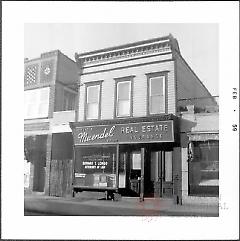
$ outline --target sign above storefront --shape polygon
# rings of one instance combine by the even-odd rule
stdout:
[[[167,121],[144,122],[138,123],[119,124],[103,125],[77,127],[73,129],[74,144],[77,145],[103,144],[112,144],[117,143],[121,144],[126,143],[130,143],[167,142],[174,142],[174,133],[173,120],[169,120]]]

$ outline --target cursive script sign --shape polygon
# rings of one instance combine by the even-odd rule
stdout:
[[[168,121],[145,122],[137,123],[120,124],[110,125],[101,125],[91,126],[77,127],[73,130],[74,144],[77,145],[102,144],[110,144],[117,143],[121,144],[126,143],[134,143],[157,142],[174,142],[174,138],[173,119]]]

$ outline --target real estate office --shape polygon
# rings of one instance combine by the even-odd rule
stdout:
[[[47,195],[58,196],[70,195],[83,190],[98,191],[104,191],[111,197],[118,197],[115,193],[128,196],[135,196],[143,200],[147,197],[162,197],[172,198],[176,203],[199,202],[218,202],[218,181],[219,177],[218,164],[218,114],[217,103],[181,55],[177,40],[172,35],[138,42],[129,44],[75,55],[76,64],[58,51],[43,54],[40,59],[25,61],[25,97],[25,103],[30,114],[25,117],[25,151],[26,157],[31,164],[29,190],[43,192]],[[44,116],[35,115],[31,113],[38,110],[36,97],[40,100],[39,108],[44,107]],[[78,78],[78,89],[75,88]]]
[[[100,50],[75,55],[80,72],[79,79],[78,100],[76,112],[76,121],[70,124],[73,133],[74,151],[74,162],[73,189],[74,193],[83,190],[98,190],[107,191],[110,196],[115,192],[125,195],[134,196],[139,196],[141,201],[146,197],[171,197],[178,203],[197,201],[217,202],[218,193],[218,113],[203,113],[205,117],[201,118],[201,113],[195,115],[194,110],[205,110],[210,106],[216,107],[217,103],[206,88],[188,65],[181,55],[177,40],[172,36],[168,36]],[[194,148],[201,152],[201,158],[190,158]],[[205,124],[214,120],[214,129]],[[191,195],[189,181],[193,179],[191,189],[193,195]],[[203,129],[197,127],[203,122]],[[188,178],[197,175],[197,178]],[[191,131],[196,127],[196,132]],[[206,146],[208,152],[204,151]]]

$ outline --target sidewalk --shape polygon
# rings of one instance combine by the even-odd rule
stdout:
[[[127,216],[127,213],[133,213],[137,215],[170,216],[218,216],[218,206],[200,205],[178,205],[174,204],[172,199],[167,199],[145,198],[144,202],[139,202],[139,198],[134,198],[124,197],[119,201],[103,200],[103,194],[99,193],[94,194],[88,193],[82,193],[74,198],[68,198],[47,196],[36,194],[25,194],[24,201],[24,207],[25,211],[44,213],[49,213],[57,215],[68,215],[73,216],[86,214],[89,208],[89,215],[99,215],[102,213],[106,214],[111,213],[110,215],[114,215],[114,213],[122,215]]]

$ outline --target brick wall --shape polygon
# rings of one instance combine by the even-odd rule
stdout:
[[[56,76],[57,81],[68,84],[69,83],[76,83],[78,79],[78,69],[76,63],[63,54],[59,52],[58,57],[58,61],[57,78]]]

